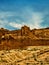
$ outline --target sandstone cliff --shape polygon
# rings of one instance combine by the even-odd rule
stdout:
[[[30,28],[24,25],[20,30],[14,30],[10,31],[6,29],[2,28],[0,28],[0,50],[5,49],[6,49],[19,48],[17,47],[21,48],[27,46],[32,46],[33,44],[33,46],[37,45],[35,46],[40,45],[49,45],[49,28],[40,29],[36,29],[30,30]]]

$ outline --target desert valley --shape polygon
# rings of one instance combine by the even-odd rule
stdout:
[[[49,28],[35,29],[30,30],[30,28],[24,25],[24,26],[20,28],[22,29],[14,30],[10,30],[12,31],[2,28],[0,28],[0,65],[49,65],[49,45],[48,47],[49,43]]]

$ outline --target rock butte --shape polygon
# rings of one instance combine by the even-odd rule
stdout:
[[[0,28],[0,50],[5,49],[12,49],[19,48],[23,48],[27,46],[44,46],[49,45],[49,28],[35,29],[30,30],[30,28],[24,25],[24,26],[20,28],[22,29],[16,30],[12,30],[12,31],[2,28]]]

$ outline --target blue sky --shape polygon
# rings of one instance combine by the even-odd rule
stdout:
[[[34,28],[38,28],[49,27],[49,0],[0,0],[0,29],[2,27],[6,28],[10,30],[16,29],[20,29],[23,25],[27,25],[28,26],[32,29]]]

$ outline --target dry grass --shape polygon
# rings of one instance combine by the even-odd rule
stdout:
[[[49,65],[49,46],[30,46],[26,47],[26,48],[22,50],[23,49],[16,49],[8,50],[4,50],[0,51],[0,65]]]

